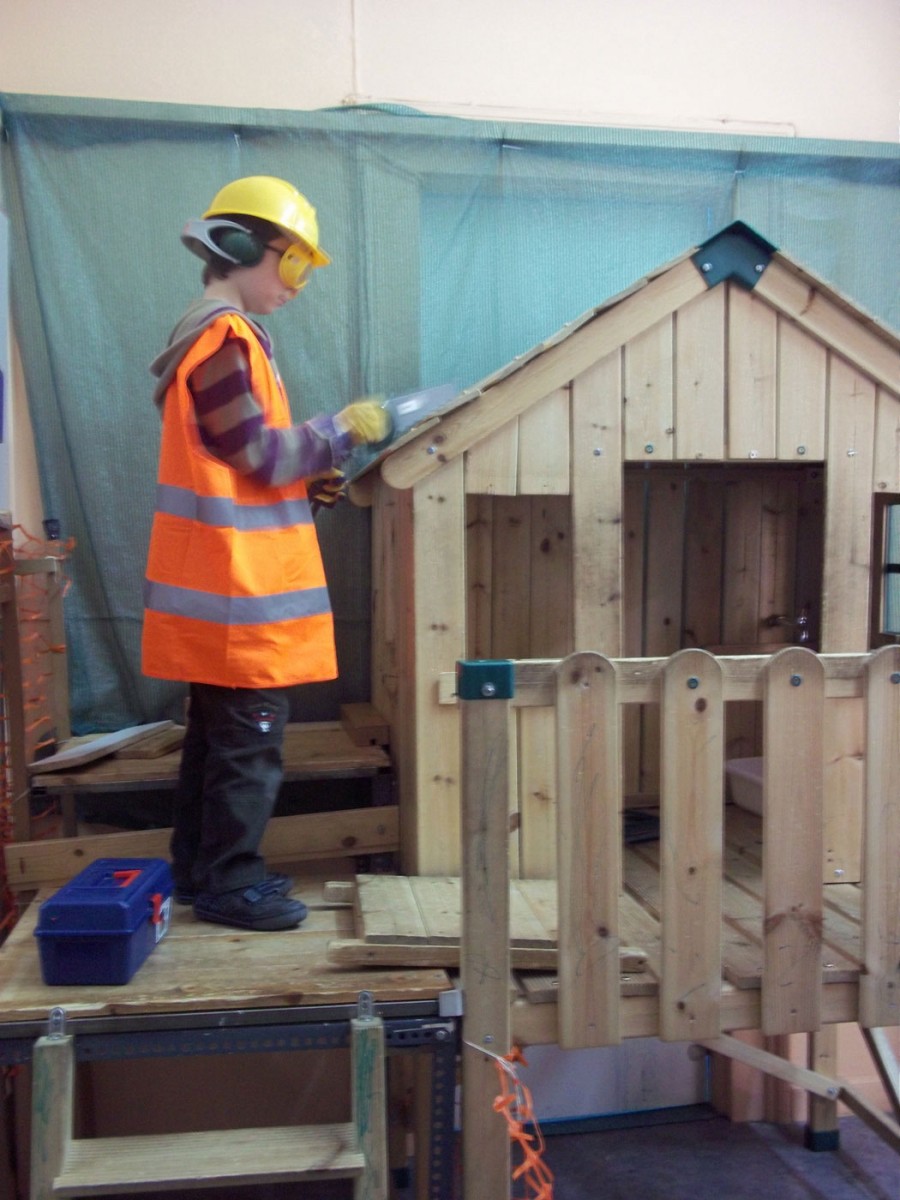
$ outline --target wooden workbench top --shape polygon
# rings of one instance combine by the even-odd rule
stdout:
[[[0,953],[0,1022],[40,1020],[48,1017],[52,1008],[61,1006],[69,1017],[176,1013],[311,1005],[356,1004],[361,991],[371,991],[377,1002],[430,1000],[453,985],[445,971],[435,968],[348,969],[327,964],[327,943],[351,935],[352,915],[348,907],[329,905],[322,899],[323,880],[316,877],[297,881],[294,893],[310,907],[309,915],[300,929],[283,932],[247,932],[198,921],[190,908],[174,906],[170,930],[126,986],[45,986],[41,978],[37,940],[34,936],[39,901],[52,893],[53,888],[41,893],[22,915]]]

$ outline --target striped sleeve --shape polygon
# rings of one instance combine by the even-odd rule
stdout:
[[[217,352],[194,369],[189,380],[201,440],[209,453],[239,473],[266,485],[281,486],[299,479],[319,475],[344,461],[353,447],[350,436],[340,431],[330,416],[321,416],[304,423],[284,428],[274,428],[266,424],[261,407],[253,394],[250,369],[243,342],[230,336]]]

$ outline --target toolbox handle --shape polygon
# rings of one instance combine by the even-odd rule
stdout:
[[[142,869],[122,869],[113,871],[113,878],[118,881],[119,886],[123,888],[130,886],[142,873]]]

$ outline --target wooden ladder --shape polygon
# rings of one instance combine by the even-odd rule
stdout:
[[[50,1032],[36,1041],[33,1056],[30,1200],[53,1200],[58,1197],[84,1197],[119,1192],[137,1194],[177,1188],[185,1189],[354,1178],[354,1200],[385,1200],[388,1194],[384,1032],[382,1020],[371,1013],[371,996],[362,993],[358,1016],[350,1020],[351,1038],[352,1120],[345,1123],[80,1139],[73,1137],[75,1038],[64,1033],[61,1011],[53,1010]]]

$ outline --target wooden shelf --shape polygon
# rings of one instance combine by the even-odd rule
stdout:
[[[338,1124],[218,1130],[187,1133],[73,1140],[67,1148],[64,1164],[53,1185],[54,1195],[75,1197],[147,1190],[152,1186],[164,1184],[186,1188],[265,1183],[271,1184],[334,1178],[357,1178],[366,1165],[353,1124]]]

